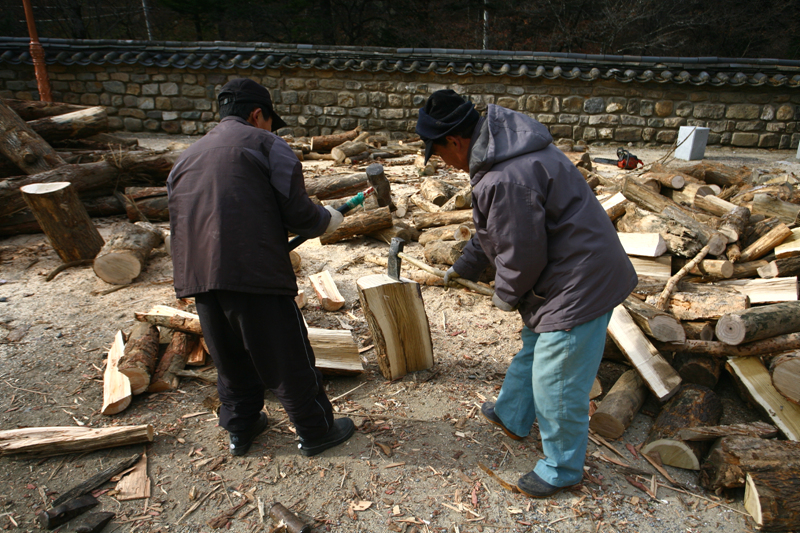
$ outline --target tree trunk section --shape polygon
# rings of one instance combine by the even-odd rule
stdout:
[[[786,354],[779,356],[772,360],[770,364],[770,372],[773,386],[785,397],[796,404],[800,404],[800,352],[793,352],[795,353]]]
[[[357,137],[361,131],[361,126],[358,126],[354,129],[343,133],[328,135],[316,136],[311,138],[311,151],[316,152],[329,152],[334,148],[348,141],[351,141]]]
[[[147,391],[157,361],[159,348],[159,331],[157,327],[143,322],[138,322],[133,328],[126,344],[124,353],[118,364],[118,370],[129,378],[132,394],[136,395]]]
[[[706,285],[695,287],[691,284],[683,283],[680,292],[672,294],[668,302],[668,306],[666,310],[680,320],[717,320],[725,314],[733,313],[747,309],[749,305],[748,297],[738,291],[717,286],[711,286]],[[656,296],[648,296],[646,302],[655,306]]]
[[[759,530],[768,531],[797,531],[800,527],[800,502],[797,497],[800,492],[800,468],[792,469],[779,468],[772,471],[753,472],[747,473],[744,498],[744,506],[754,519]]]
[[[397,222],[394,226],[369,234],[369,236],[390,245],[393,238],[399,238],[407,242],[416,241],[419,237],[419,231],[415,229],[407,227],[405,223]]]
[[[367,143],[361,142],[348,141],[337,146],[331,149],[331,153],[333,156],[336,163],[340,164],[344,163],[346,159],[357,155],[369,151],[370,147]]]
[[[673,316],[660,310],[653,306],[644,302],[633,296],[629,296],[623,303],[623,304],[639,327],[649,336],[663,342],[678,342],[683,343],[686,338],[684,330],[679,321]]]
[[[800,443],[795,442],[765,439],[749,436],[724,436],[714,444],[702,466],[699,478],[699,484],[711,492],[721,488],[731,488],[744,487],[746,482],[746,474],[750,472],[773,471],[782,469],[793,470],[800,468]]]
[[[676,437],[680,429],[701,426],[712,426],[717,424],[722,414],[722,404],[714,392],[705,387],[691,384],[683,385],[677,395],[664,406],[655,421],[641,452],[647,454],[658,452],[663,464],[691,470],[700,470],[700,464],[709,447],[707,443],[694,441],[690,442],[682,441]]]
[[[770,424],[756,420],[755,422],[720,426],[710,426],[681,429],[678,433],[678,438],[687,441],[715,441],[718,439],[729,436],[743,436],[756,437],[760,439],[771,439],[778,436],[778,431],[776,427]]]
[[[42,118],[56,116],[82,110],[88,107],[60,102],[48,102],[29,100],[8,99],[4,98],[3,102],[23,120],[26,121],[36,120]]]
[[[172,340],[161,358],[148,386],[148,392],[160,392],[177,389],[180,379],[175,373],[185,368],[190,354],[193,350],[198,341],[197,336],[177,331],[173,335]]]
[[[773,353],[800,349],[800,333],[783,335],[739,346],[732,346],[721,342],[697,340],[688,340],[682,344],[675,344],[657,343],[659,348],[668,351],[683,351],[723,358],[732,357],[746,357],[761,356]]]
[[[434,365],[433,351],[429,324],[419,286],[416,282],[395,280],[384,274],[365,276],[357,280],[357,286],[363,311],[373,337],[380,371],[387,380],[395,380],[411,372],[430,368]]]
[[[750,177],[750,171],[743,167],[737,168],[718,163],[703,161],[699,163],[676,164],[674,161],[667,170],[675,170],[694,177],[707,183],[717,185],[723,188],[742,184],[746,179]],[[654,171],[658,170],[655,165]]]
[[[714,326],[711,322],[703,321],[686,321],[681,323],[684,330],[686,339],[708,341],[713,341],[715,337],[714,334]]]
[[[715,389],[725,363],[722,359],[693,354],[690,352],[676,352],[673,364],[684,382],[703,386],[711,389]]]
[[[779,277],[788,277],[800,275],[800,255],[783,259],[778,259],[771,261],[766,265],[757,270],[758,275],[763,278],[768,279]]]
[[[424,256],[427,262],[431,264],[444,264],[452,266],[457,261],[468,241],[443,241],[432,241],[425,245],[424,252]]]
[[[377,209],[360,213],[346,217],[340,226],[333,232],[327,235],[320,237],[320,242],[325,245],[335,243],[361,235],[366,235],[384,229],[392,227],[392,217],[389,207],[381,207]]]
[[[66,181],[46,184],[32,184],[21,188],[22,197],[33,213],[39,225],[64,263],[95,258],[103,246],[104,242],[71,184]]]
[[[413,217],[415,227],[420,230],[428,228],[457,224],[463,224],[473,222],[472,214],[472,210],[457,210],[459,211],[420,214]]]
[[[438,207],[442,207],[454,193],[453,187],[435,178],[428,178],[424,180],[420,186],[420,193],[424,198]]]
[[[104,372],[103,404],[100,412],[105,415],[110,415],[117,414],[122,411],[130,405],[132,394],[130,384],[130,380],[118,370],[118,363],[124,352],[125,345],[121,331],[118,331],[111,349],[108,353],[106,368]]]
[[[800,302],[783,302],[779,303],[752,308],[739,312],[724,315],[719,320],[716,326],[716,335],[719,340],[732,346],[800,331]]]
[[[0,152],[24,172],[29,175],[38,174],[65,165],[64,161],[50,145],[0,99]]]
[[[674,189],[670,191],[670,198],[677,203],[683,205],[690,207],[695,207],[695,199],[710,195],[714,195],[714,190],[706,184],[694,181],[685,183],[684,187],[680,189]]]
[[[771,217],[777,217],[783,224],[796,224],[800,211],[800,206],[793,203],[780,200],[768,194],[762,193],[758,193],[754,195],[751,209],[754,214],[762,214]]]
[[[136,225],[126,223],[112,236],[95,258],[93,268],[96,275],[104,281],[116,285],[130,284],[142,271],[153,248],[157,247],[163,240],[162,234],[148,230]]]
[[[650,172],[642,175],[642,179],[652,179],[671,189],[682,189],[686,184],[686,179],[681,173],[675,172]]]
[[[320,200],[324,200],[349,197],[361,192],[369,186],[369,182],[366,173],[356,173],[358,174],[341,175],[337,175],[324,178],[306,178],[305,183],[306,189],[309,196],[315,196]]]
[[[441,207],[441,211],[445,212],[463,209],[468,209],[472,207],[472,189],[470,185],[455,192]]]
[[[104,107],[98,106],[88,108],[57,116],[43,118],[28,122],[28,125],[49,143],[67,139],[85,138],[108,130],[108,118]]]
[[[621,437],[643,405],[648,393],[646,384],[635,369],[624,372],[604,398],[590,420],[590,429],[604,437],[614,439]]]
[[[154,430],[150,424],[134,426],[119,426],[103,428],[75,427],[70,426],[62,427],[35,427],[0,431],[0,455],[24,454],[34,457],[46,457],[55,455],[84,453],[96,450],[141,443],[153,442]]]

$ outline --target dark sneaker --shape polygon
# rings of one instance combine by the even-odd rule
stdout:
[[[517,440],[521,440],[525,437],[521,437],[513,433],[505,427],[501,420],[494,411],[495,403],[493,402],[484,402],[481,407],[481,413],[483,417],[491,423],[501,428],[506,435],[512,439]]]
[[[545,498],[553,495],[568,487],[556,487],[542,480],[533,470],[520,478],[517,483],[517,487],[521,493],[533,498]]]
[[[236,433],[230,433],[230,444],[229,446],[231,454],[235,456],[241,456],[247,453],[256,437],[262,433],[266,428],[268,424],[268,419],[266,413],[262,411],[259,414],[259,418],[250,429],[244,432]]]
[[[304,440],[301,438],[298,447],[302,455],[307,456],[314,456],[330,448],[338,445],[348,440],[355,433],[355,426],[352,420],[348,418],[340,418],[335,420],[333,426],[325,436],[312,440]]]

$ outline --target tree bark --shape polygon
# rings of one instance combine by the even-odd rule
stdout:
[[[726,344],[737,345],[800,331],[800,302],[784,302],[775,304],[762,306],[724,315],[718,321],[715,332],[718,339]]]
[[[159,331],[157,327],[143,322],[138,322],[134,326],[126,343],[124,353],[118,364],[119,371],[130,379],[131,393],[137,395],[147,391],[157,361],[159,348]]]
[[[4,98],[3,102],[23,120],[28,121],[49,117],[62,115],[82,110],[88,107],[60,102],[46,102],[35,100],[23,100]]]
[[[756,420],[755,422],[720,426],[712,426],[681,429],[678,433],[678,438],[687,441],[715,441],[718,439],[729,436],[743,436],[756,437],[762,439],[771,439],[778,436],[778,431],[776,427],[770,424]]]
[[[693,231],[674,221],[660,215],[650,213],[636,207],[636,203],[628,202],[625,215],[617,221],[617,228],[619,232],[636,233],[659,233],[665,241],[668,253],[681,257],[694,258],[703,246]]]
[[[381,207],[377,209],[356,214],[346,217],[340,226],[333,232],[327,235],[320,237],[320,241],[323,245],[334,243],[361,235],[366,235],[384,229],[392,227],[392,217],[389,207]]]
[[[795,442],[765,439],[749,436],[722,436],[713,446],[702,466],[699,478],[700,485],[709,490],[714,491],[720,488],[731,488],[744,487],[746,482],[746,474],[750,472],[771,471],[778,469],[794,470],[800,467],[800,443]]]
[[[800,206],[792,203],[780,200],[768,194],[762,193],[757,193],[754,197],[751,210],[755,214],[762,214],[771,217],[776,217],[785,224],[796,224],[800,211]]]
[[[704,457],[709,445],[703,442],[692,441],[688,442],[679,440],[676,435],[681,429],[702,426],[715,426],[722,415],[722,405],[715,393],[708,388],[692,384],[686,384],[662,409],[655,421],[641,453],[649,454],[654,451],[659,453],[662,463],[671,466],[693,470],[700,470],[700,464]]]
[[[351,141],[357,137],[361,131],[361,126],[358,126],[354,129],[343,133],[328,135],[316,136],[311,138],[311,151],[316,152],[329,152],[334,148],[348,141]]]
[[[356,173],[358,174],[336,175],[325,178],[306,178],[305,183],[306,189],[309,196],[315,196],[320,200],[324,200],[349,197],[361,192],[369,186],[369,182],[366,173]]]
[[[426,228],[457,224],[462,224],[472,222],[472,210],[457,210],[459,211],[432,213],[418,214],[413,217],[415,227],[421,230]]]
[[[724,367],[724,363],[722,359],[693,354],[690,352],[676,352],[673,364],[684,382],[703,386],[711,389],[715,388]]]
[[[28,122],[29,126],[48,142],[52,143],[65,139],[85,138],[108,130],[108,118],[104,107],[99,106],[88,108],[57,116],[42,118]]]
[[[346,159],[369,151],[370,147],[369,145],[363,142],[348,141],[331,149],[331,153],[333,156],[336,163],[340,164],[344,163]]]
[[[457,191],[441,206],[441,211],[445,212],[463,209],[468,209],[472,207],[472,190],[471,186],[467,186]]]
[[[718,320],[723,314],[746,310],[749,306],[748,297],[738,291],[717,286],[711,286],[707,284],[699,286],[683,283],[680,288],[680,292],[671,295],[666,311],[670,313],[680,320]],[[646,302],[655,305],[657,297],[648,295]]]
[[[149,383],[147,388],[148,392],[160,392],[177,389],[181,379],[175,373],[185,368],[188,358],[198,341],[197,336],[177,331],[172,335],[172,340],[161,358]]]
[[[444,264],[452,266],[457,261],[468,241],[432,241],[425,245],[424,252],[424,256],[427,262],[433,264]]]
[[[395,380],[411,372],[431,368],[434,363],[430,329],[421,294],[419,284],[409,281],[397,281],[384,274],[365,276],[357,280],[357,286],[363,311],[373,337],[380,371],[387,380]]]
[[[678,342],[683,343],[686,338],[685,332],[679,321],[673,316],[651,305],[644,302],[633,296],[629,296],[623,303],[623,304],[639,327],[649,336],[663,342]]]
[[[4,154],[8,159],[27,174],[32,175],[47,171],[65,165],[64,161],[47,142],[0,99],[0,153]]]
[[[696,199],[710,195],[714,196],[714,190],[706,184],[698,182],[693,181],[685,183],[684,188],[671,190],[669,197],[675,202],[679,204],[691,207],[695,206]]]
[[[647,387],[637,370],[633,369],[624,372],[604,398],[590,420],[590,429],[604,437],[614,439],[621,437],[643,405],[647,395]]]
[[[424,198],[438,207],[443,206],[452,195],[456,192],[453,187],[435,178],[428,178],[424,180],[420,186],[420,193]]]
[[[95,258],[104,245],[103,239],[92,222],[84,206],[80,201],[74,188],[68,181],[43,184],[32,184],[21,188],[22,197],[33,213],[39,225],[64,263]]]
[[[751,472],[747,473],[744,500],[744,506],[754,519],[759,530],[770,531],[795,531],[800,529],[800,503],[797,498],[800,493],[800,468],[793,469],[779,468],[771,471]]]
[[[120,285],[131,283],[142,271],[153,248],[157,247],[163,240],[162,233],[148,230],[136,225],[127,223],[120,226],[118,230],[103,247],[95,259],[93,267],[96,275],[104,281],[111,284]]]
[[[758,275],[763,278],[768,279],[779,277],[787,277],[800,275],[800,255],[788,258],[771,261],[757,270]]]
[[[742,184],[749,177],[750,173],[746,168],[737,168],[718,163],[703,161],[699,163],[676,164],[674,161],[668,170],[675,170],[694,177],[707,183],[717,185],[723,188]],[[653,171],[659,171],[658,167],[654,166]]]
[[[793,352],[793,353],[781,355],[773,359],[770,364],[770,371],[772,383],[776,390],[781,393],[784,397],[796,404],[800,404],[800,352]]]

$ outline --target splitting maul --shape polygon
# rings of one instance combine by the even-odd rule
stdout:
[[[344,215],[351,210],[356,207],[363,204],[363,203],[367,197],[375,193],[374,187],[370,187],[364,191],[361,192],[347,200],[347,201],[336,209]],[[296,248],[309,239],[298,235],[289,241],[289,250],[292,250]]]

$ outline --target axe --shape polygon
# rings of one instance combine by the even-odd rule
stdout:
[[[366,191],[361,192],[347,200],[344,204],[337,208],[338,211],[344,215],[352,209],[362,204],[366,198],[375,192],[375,190],[372,186],[365,190]],[[298,235],[289,241],[289,250],[293,250],[308,239]]]

